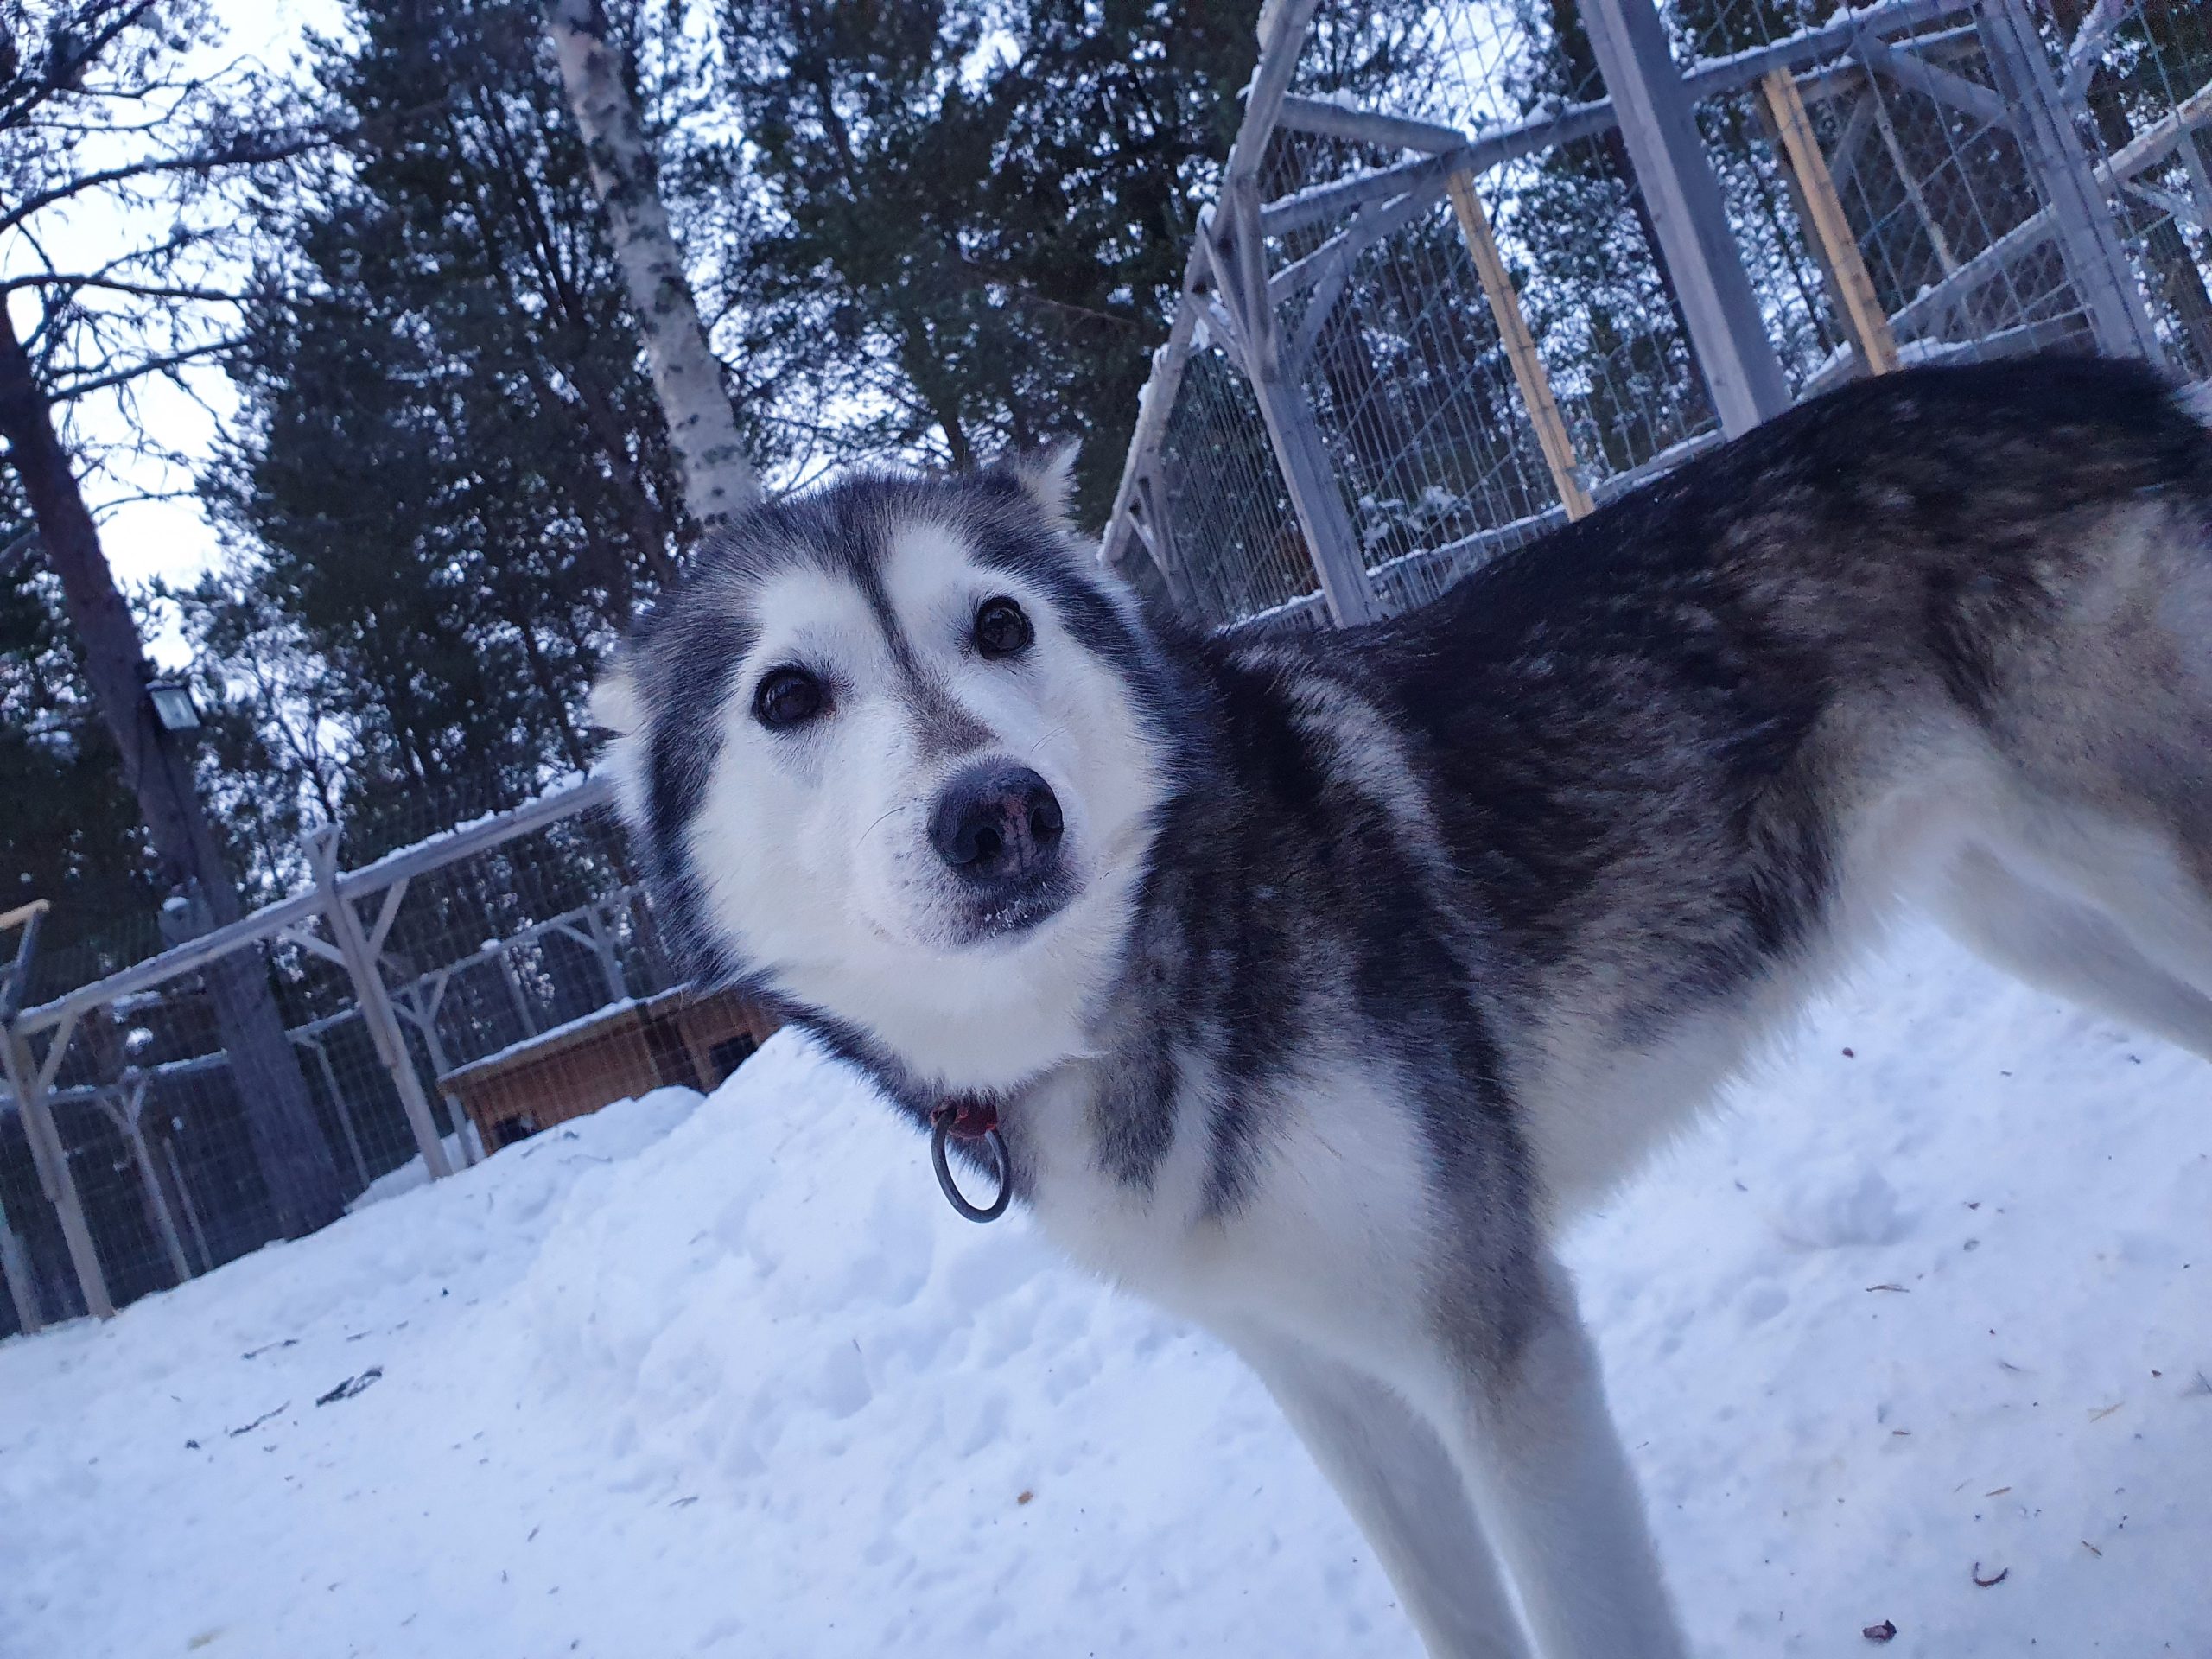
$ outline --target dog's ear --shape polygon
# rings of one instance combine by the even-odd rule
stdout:
[[[587,703],[587,715],[593,727],[619,739],[634,735],[644,720],[642,701],[629,655],[626,651],[609,658],[590,691]]]
[[[612,777],[621,816],[633,830],[642,829],[645,821],[644,790],[646,710],[632,649],[625,646],[605,663],[587,701],[587,716],[591,725],[605,734],[597,769]]]
[[[1070,512],[1073,489],[1073,473],[1080,451],[1080,441],[1071,438],[1060,440],[1036,451],[1002,458],[995,467],[1018,484],[1055,529],[1073,531]]]

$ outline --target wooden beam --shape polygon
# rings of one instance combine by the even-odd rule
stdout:
[[[1581,478],[1572,441],[1556,403],[1552,386],[1470,174],[1456,173],[1446,181],[1446,189],[1462,234],[1469,249],[1529,416],[1568,518],[1581,518],[1593,511],[1593,503]]]
[[[2070,102],[2082,101],[2110,35],[2125,21],[2131,8],[2126,0],[2096,0],[2065,50],[2065,70],[2061,81],[2061,94]]]
[[[1294,76],[1305,35],[1320,0],[1283,0],[1265,6],[1258,22],[1261,52],[1245,94],[1245,111],[1223,171],[1223,194],[1227,198],[1240,181],[1256,180],[1269,137],[1276,126],[1280,106]]]
[[[393,883],[445,866],[591,808],[613,803],[613,789],[608,775],[596,772],[556,788],[515,808],[387,855],[368,865],[337,876],[340,889],[350,899],[378,891]]]
[[[1468,136],[1460,146],[1282,197],[1262,208],[1262,227],[1270,237],[1327,219],[1377,196],[1400,194],[1436,170],[1483,172],[1490,168],[1586,139],[1618,125],[1610,99],[1601,98],[1488,126]],[[1849,48],[1861,37],[1883,37],[1972,10],[1977,0],[1890,0],[1775,43],[1700,64],[1682,73],[1683,84],[1696,102],[1721,97],[1755,82],[1775,67],[1804,69]],[[1847,63],[1818,73],[1866,77],[1864,66]],[[1903,46],[1918,51],[1924,41],[1906,40]],[[1925,40],[1948,42],[1948,36],[1929,36]]]
[[[1837,137],[1835,151],[1827,158],[1831,181],[1838,194],[1855,176],[1860,152],[1867,130],[1873,124],[1875,109],[1879,101],[1878,90],[1870,90],[1853,99]],[[1866,193],[1861,186],[1862,200]]]
[[[1263,233],[1272,238],[1312,225],[1325,223],[1376,200],[1398,196],[1425,181],[1451,170],[1448,156],[1427,156],[1357,174],[1328,184],[1309,187],[1262,206],[1261,224]]]
[[[376,919],[367,934],[368,946],[372,955],[380,955],[395,920],[397,910],[409,887],[410,878],[404,876],[393,882],[385,893]]]
[[[130,1085],[126,1101],[105,1089],[94,1096],[95,1103],[125,1141],[142,1186],[142,1205],[167,1253],[176,1283],[181,1285],[194,1275],[144,1136],[143,1116],[148,1079],[142,1071]]]
[[[1895,338],[1837,193],[1808,113],[1790,73],[1777,68],[1760,81],[1762,95],[1797,186],[1815,245],[1829,273],[1857,349],[1871,373],[1879,375],[1895,371],[1899,360]]]
[[[311,893],[296,895],[88,985],[79,987],[46,1003],[24,1010],[18,1017],[18,1026],[26,1034],[55,1026],[81,1009],[133,994],[204,965],[253,941],[275,937],[293,924],[311,916],[319,906],[318,896]]]
[[[1379,146],[1443,154],[1464,147],[1467,138],[1456,129],[1425,121],[1359,109],[1323,99],[1287,95],[1281,104],[1277,118],[1281,125],[1302,132]]]
[[[1101,542],[1099,558],[1110,569],[1121,569],[1135,496],[1142,476],[1150,469],[1164,439],[1192,351],[1192,335],[1205,306],[1193,290],[1209,268],[1202,242],[1194,238],[1179,297],[1166,340],[1154,352],[1148,375],[1139,393],[1137,419],[1124,457],[1122,471]]]
[[[346,965],[347,958],[337,946],[312,931],[312,919],[284,929],[276,938],[340,967]]]
[[[1979,0],[1887,0],[1883,3],[1842,11],[1828,23],[1794,34],[1770,45],[1751,48],[1726,57],[1703,60],[1683,74],[1682,79],[1694,99],[1700,101],[1755,83],[1776,67],[1802,69],[1846,50],[1865,38],[1885,39],[1972,10]]]
[[[3,1205],[0,1205],[0,1277],[5,1278],[21,1332],[27,1335],[37,1334],[43,1327],[44,1320],[37,1294],[35,1278],[25,1245],[8,1221]]]
[[[1266,282],[1269,302],[1279,305],[1305,284],[1325,283],[1339,261],[1348,264],[1375,244],[1427,214],[1445,188],[1446,177],[1440,176],[1423,181],[1402,196],[1363,208],[1349,225],[1306,256],[1278,270]]]

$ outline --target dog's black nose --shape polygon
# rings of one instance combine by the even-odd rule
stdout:
[[[981,884],[1040,875],[1056,862],[1064,830],[1062,810],[1048,784],[1033,770],[988,765],[971,768],[954,778],[941,794],[931,823],[931,841],[945,862],[963,876]]]

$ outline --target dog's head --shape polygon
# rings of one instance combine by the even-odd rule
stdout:
[[[626,818],[642,844],[659,912],[698,970],[760,992],[898,1065],[918,1087],[954,1090],[1007,1088],[1080,1048],[1083,1007],[1118,960],[1133,889],[1175,764],[1164,660],[1127,595],[1069,531],[1065,515],[1071,451],[951,480],[865,476],[756,511],[702,555],[691,575],[640,630],[594,699],[594,719],[615,734],[610,753]]]

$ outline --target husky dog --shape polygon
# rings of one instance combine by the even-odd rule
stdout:
[[[1825,396],[1546,539],[1496,559],[1421,612],[1296,642],[1193,637],[1142,614],[1068,526],[1066,457],[944,480],[869,475],[759,510],[709,550],[631,645],[596,707],[662,917],[703,974],[763,998],[858,1063],[914,1116],[995,1109],[1009,1188],[1076,1260],[1217,1332],[1257,1370],[1346,1501],[1433,1654],[1646,1659],[1685,1652],[1573,1294],[1552,1249],[1562,1221],[1634,1171],[1907,899],[1930,906],[1971,945],[2030,981],[2212,1057],[2212,441],[2148,370],[2120,364],[2051,359],[1899,373]]]

